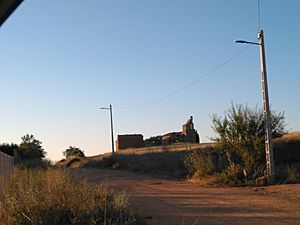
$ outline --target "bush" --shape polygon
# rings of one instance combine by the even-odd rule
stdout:
[[[296,183],[300,181],[300,172],[296,166],[290,165],[292,166],[289,166],[286,170],[286,182],[291,183]]]
[[[109,193],[105,187],[101,186],[91,186],[84,182],[80,183],[73,180],[68,172],[60,170],[27,170],[16,169],[13,175],[9,186],[5,192],[2,204],[1,211],[2,218],[0,218],[7,225],[72,225],[123,224],[138,224],[131,211],[128,210],[128,206],[126,196],[113,194]]]
[[[265,174],[265,151],[264,147],[265,143],[265,128],[264,117],[262,111],[256,108],[252,109],[247,106],[239,105],[233,105],[226,111],[224,118],[221,118],[216,115],[213,116],[213,128],[217,135],[213,140],[217,142],[218,146],[224,150],[228,159],[230,168],[228,168],[228,174],[232,174],[232,171],[242,171],[242,176],[240,176],[240,172],[236,172],[238,176],[234,178],[234,183],[238,178],[240,183],[246,183],[250,181],[254,181],[264,176]],[[287,131],[285,131],[284,114],[282,113],[276,114],[274,111],[271,117],[272,134],[274,138],[279,137]]]
[[[2,152],[8,155],[13,156],[14,156],[14,152],[17,151],[18,151],[19,146],[16,144],[10,143],[12,144],[4,143],[2,144],[0,144],[0,152]]]
[[[284,183],[299,183],[300,181],[300,164],[291,164],[289,165],[281,165],[276,168],[277,178],[279,182]]]
[[[19,160],[16,166],[21,169],[47,169],[51,167],[51,161],[46,159],[34,158],[36,159],[23,159]]]
[[[161,146],[162,144],[162,139],[161,141],[162,136],[153,136],[155,137],[151,137],[147,139],[145,139],[144,143],[145,141],[145,146],[148,147],[157,146]]]
[[[196,149],[187,154],[185,158],[184,163],[190,177],[205,177],[210,176],[223,171],[228,165],[228,161],[226,157],[225,152],[219,149]]]
[[[69,148],[64,151],[63,154],[66,158],[72,158],[85,157],[84,151],[79,148],[71,146],[69,146]]]
[[[298,168],[296,166],[292,165],[290,166],[286,169],[286,182],[291,183],[295,183],[300,182],[300,172]]]
[[[223,171],[215,174],[212,183],[217,184],[221,184],[233,186],[234,185],[238,185],[240,184],[240,180],[244,177],[243,176],[242,168],[238,165],[234,166],[228,167]]]
[[[21,138],[22,140],[21,144],[19,146],[19,154],[21,155],[21,159],[37,159],[37,158],[41,159],[45,157],[46,153],[43,148],[41,144],[43,143],[33,137],[35,136],[27,134]]]

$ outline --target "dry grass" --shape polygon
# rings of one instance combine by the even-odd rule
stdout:
[[[177,178],[185,178],[187,175],[187,171],[184,163],[187,153],[195,149],[206,149],[211,148],[216,144],[211,143],[207,144],[177,144],[166,146],[153,147],[147,148],[129,149],[117,151],[113,158],[110,154],[106,154],[102,156],[101,160],[92,160],[82,165],[85,167],[112,168],[119,169],[123,169],[135,172],[140,172],[155,175],[160,177]]]
[[[195,144],[180,144],[176,144],[165,146],[129,149],[117,151],[114,157],[112,157],[111,153],[90,157],[64,160],[56,164],[59,167],[66,167],[73,168],[86,167],[107,168],[122,169],[156,175],[161,177],[180,178],[186,177],[187,171],[184,164],[184,160],[187,153],[195,149],[210,149],[214,147],[215,143]]]
[[[66,160],[60,164],[60,166],[73,168],[84,167],[108,168],[119,169],[123,169],[136,172],[140,172],[155,175],[162,177],[177,178],[186,178],[189,174],[189,168],[186,167],[185,162],[187,155],[195,150],[202,150],[206,151],[210,149],[215,149],[218,147],[213,143],[207,143],[205,144],[177,144],[166,146],[162,146],[143,148],[121,150],[116,152],[113,158],[110,153],[102,155],[77,159],[73,159],[73,161]],[[291,179],[286,179],[290,173],[300,171],[300,132],[292,132],[284,135],[280,138],[274,140],[274,152],[275,162],[280,180],[284,182]]]
[[[117,151],[117,154],[131,154],[140,155],[152,153],[172,152],[183,151],[188,151],[196,149],[203,149],[216,147],[214,143],[190,144],[192,143],[177,143],[179,144],[175,144],[163,146],[150,147],[140,148],[134,148],[130,149],[122,150]]]
[[[300,132],[289,132],[291,133],[287,133],[282,136],[281,137],[274,140],[275,143],[279,142],[294,141],[300,141]]]
[[[59,170],[26,170],[16,169],[12,177],[9,187],[7,188],[1,201],[2,205],[0,213],[0,221],[6,225],[73,225],[124,224],[138,224],[133,214],[128,208],[126,195],[111,194],[106,187],[100,186],[91,186],[85,182],[76,182],[67,171]]]
[[[285,165],[292,164],[300,164],[300,132],[292,132],[286,134],[279,138],[275,140],[274,141],[274,148],[275,162],[277,165],[280,164],[287,164]]]

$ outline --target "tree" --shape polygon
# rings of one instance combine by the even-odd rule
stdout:
[[[45,157],[46,153],[42,147],[42,142],[34,138],[34,136],[32,135],[27,134],[21,138],[22,140],[21,144],[19,146],[19,152],[21,156],[21,159],[41,159]]]
[[[200,137],[197,131],[195,133],[196,138],[195,139],[195,143],[200,143]]]
[[[13,143],[10,144],[6,143],[2,143],[4,144],[0,144],[0,152],[2,152],[8,155],[13,156],[14,156],[14,152],[17,151],[18,151],[19,146],[18,145]]]
[[[149,138],[145,140],[145,145],[146,147],[161,146],[162,144],[162,139],[161,141],[162,136],[158,135],[160,136],[154,136]]]
[[[72,158],[81,157],[85,157],[84,151],[83,151],[80,149],[74,146],[73,148],[73,146],[69,146],[69,148],[64,151],[63,154],[66,158]]]
[[[237,105],[232,104],[230,108],[225,113],[224,119],[214,114],[212,118],[213,125],[212,127],[217,135],[216,137],[212,138],[225,152],[230,166],[230,171],[235,171],[237,178],[244,181],[247,180],[254,180],[264,175],[265,169],[265,150],[264,146],[265,142],[265,123],[262,111],[256,108],[252,109],[247,106],[236,104]],[[284,113],[279,113],[271,112],[271,127],[273,138],[278,137],[286,133],[285,126],[285,118]]]

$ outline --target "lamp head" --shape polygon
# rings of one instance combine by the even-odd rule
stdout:
[[[246,41],[242,40],[235,40],[235,43],[248,43]]]

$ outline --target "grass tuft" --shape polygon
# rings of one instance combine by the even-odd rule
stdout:
[[[121,224],[141,224],[137,220],[132,212],[128,208],[127,199],[125,195],[112,194],[103,186],[92,186],[85,182],[76,182],[67,171],[61,170],[42,170],[16,169],[13,174],[10,184],[4,193],[3,199],[1,200],[0,215],[0,221],[7,225],[84,225],[96,225],[104,224],[108,225]]]

